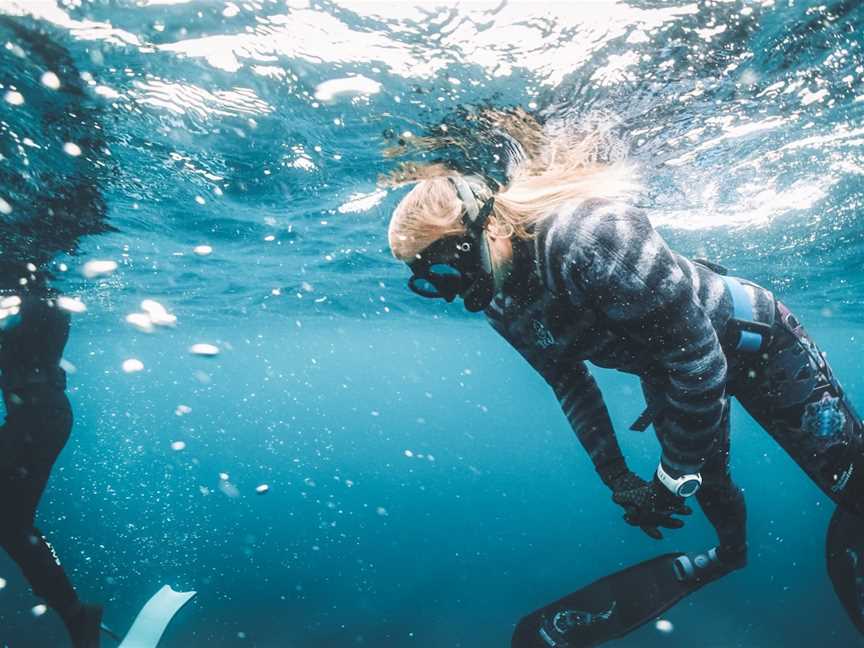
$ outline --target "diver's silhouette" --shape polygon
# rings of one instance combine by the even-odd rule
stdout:
[[[82,603],[50,544],[34,525],[35,512],[55,461],[70,435],[73,414],[65,393],[66,379],[60,360],[69,334],[70,316],[57,305],[56,294],[49,286],[50,264],[58,253],[73,253],[81,235],[106,231],[105,211],[97,183],[104,150],[97,113],[87,98],[79,73],[66,50],[54,42],[43,27],[29,19],[0,18],[0,77],[0,91],[6,94],[0,102],[0,332],[0,381],[7,417],[0,431],[0,544],[19,565],[35,593],[60,615],[76,648],[98,647],[101,607]]]
[[[452,302],[458,297],[467,311],[484,313],[490,325],[516,349],[549,384],[600,477],[624,511],[624,521],[661,540],[660,527],[674,529],[684,525],[677,515],[690,515],[687,497],[697,501],[718,535],[719,545],[705,552],[666,554],[607,576],[523,618],[513,636],[513,648],[593,646],[621,636],[652,619],[698,588],[748,564],[745,497],[730,473],[730,422],[728,397],[734,397],[838,506],[828,537],[829,574],[846,611],[860,630],[864,623],[864,425],[822,351],[789,308],[766,289],[707,260],[685,258],[669,248],[644,214],[618,194],[602,195],[603,187],[613,187],[621,167],[578,164],[580,144],[556,132],[550,150],[513,174],[512,184],[496,190],[476,175],[464,175],[444,165],[401,169],[395,180],[402,183],[415,172],[418,183],[395,208],[388,233],[391,250],[412,272],[407,286],[421,297]],[[650,482],[629,470],[601,392],[587,368],[587,362],[640,376],[648,407],[630,429],[643,430],[653,423],[663,452]],[[531,127],[520,115],[513,133]],[[531,142],[544,141],[538,124]]]

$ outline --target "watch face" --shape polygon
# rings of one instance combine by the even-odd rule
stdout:
[[[689,497],[693,495],[698,491],[700,484],[699,480],[695,479],[691,479],[684,482],[679,486],[678,491],[678,495],[682,497]]]

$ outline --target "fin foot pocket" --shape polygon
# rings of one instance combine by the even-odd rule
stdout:
[[[706,584],[735,570],[743,568],[747,564],[746,551],[737,552],[728,556],[726,560],[722,559],[719,551],[717,547],[704,552],[683,554],[674,560],[673,567],[677,579],[683,583],[691,582],[702,584]]]
[[[673,567],[677,579],[682,582],[706,582],[726,573],[730,568],[720,561],[716,547],[705,552],[683,554],[674,560]]]

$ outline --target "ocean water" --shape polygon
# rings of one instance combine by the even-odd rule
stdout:
[[[647,187],[639,202],[668,241],[682,253],[714,259],[770,288],[797,312],[824,349],[854,402],[864,403],[861,374],[864,231],[859,215],[864,205],[864,3],[849,2],[454,2],[91,0],[0,0],[0,154],[0,267],[27,259],[53,274],[52,285],[79,302],[65,356],[76,423],[39,510],[39,522],[85,599],[105,602],[107,624],[125,631],[142,604],[163,584],[199,593],[169,627],[163,646],[378,647],[505,647],[520,616],[602,575],[665,551],[706,549],[714,537],[699,513],[659,544],[623,523],[542,379],[480,320],[453,306],[425,303],[405,289],[406,272],[387,251],[386,224],[404,189],[382,189],[376,180],[398,163],[384,151],[396,141],[447,127],[470,132],[466,117],[486,107],[523,107],[546,118],[601,125],[611,133],[610,155],[627,155],[640,165]],[[850,646],[863,644],[834,596],[825,568],[825,533],[833,506],[740,407],[733,412],[733,471],[748,500],[751,565],[692,596],[664,615],[675,627],[668,635],[648,624],[618,646]],[[62,626],[52,614],[33,616],[34,598],[12,562],[0,554],[0,640],[11,648],[65,646]],[[660,451],[653,435],[625,431],[643,406],[634,377],[596,371],[630,465],[647,475]],[[500,175],[502,150],[480,136],[470,155],[452,150],[443,156]],[[148,332],[126,321],[148,299],[160,302],[177,322]],[[188,352],[199,342],[219,348],[212,358]]]

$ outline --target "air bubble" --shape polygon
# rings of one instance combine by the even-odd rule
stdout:
[[[62,309],[72,313],[81,313],[86,312],[87,308],[85,304],[80,299],[66,296],[61,296],[57,298],[57,306]]]
[[[102,276],[106,276],[111,274],[117,269],[118,265],[115,261],[109,260],[92,260],[84,264],[82,272],[86,278],[91,279]]]
[[[22,94],[16,91],[8,91],[4,96],[5,101],[11,105],[16,106],[20,106],[26,103]]]
[[[59,77],[55,73],[50,71],[46,71],[41,78],[41,83],[48,88],[53,90],[57,90],[61,87],[61,83]]]
[[[68,142],[63,145],[63,151],[68,155],[73,157],[77,157],[82,154],[82,150],[79,145],[73,142]]]
[[[141,302],[141,308],[147,315],[152,323],[157,326],[172,326],[176,324],[177,318],[176,316],[168,312],[166,308],[160,303],[151,299],[146,299]]]
[[[658,619],[655,624],[655,628],[660,632],[664,634],[669,634],[674,630],[674,626],[669,620],[665,619]]]
[[[220,352],[219,348],[215,345],[206,343],[196,343],[189,348],[189,352],[195,355],[211,357],[218,355]]]
[[[154,327],[149,316],[145,313],[132,313],[126,316],[126,322],[145,333],[150,333],[154,331]]]
[[[125,373],[134,373],[142,371],[144,368],[144,364],[139,360],[135,358],[129,358],[122,363],[122,368]]]

